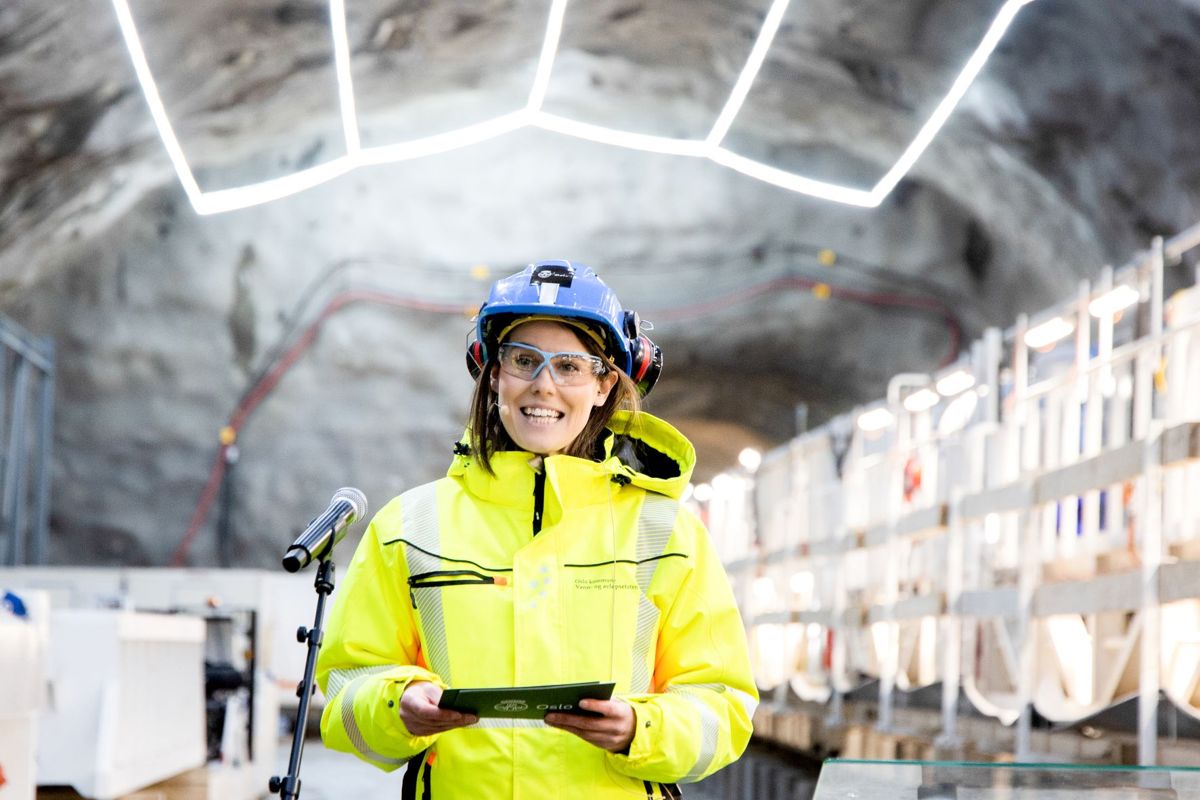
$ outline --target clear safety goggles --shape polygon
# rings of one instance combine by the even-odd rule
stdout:
[[[509,375],[528,381],[534,381],[545,366],[549,365],[551,377],[558,386],[571,386],[586,384],[597,376],[604,375],[608,370],[602,359],[594,355],[576,352],[547,352],[530,345],[519,343],[504,343],[499,348],[499,361],[501,369]]]

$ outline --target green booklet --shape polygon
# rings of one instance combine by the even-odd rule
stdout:
[[[572,713],[587,716],[601,716],[578,707],[581,699],[610,699],[615,685],[613,682],[594,682],[519,687],[448,689],[444,690],[438,704],[440,708],[473,714],[483,718],[542,719],[550,712]]]

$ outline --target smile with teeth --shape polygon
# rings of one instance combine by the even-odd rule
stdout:
[[[522,407],[521,411],[524,416],[538,424],[546,424],[554,422],[563,417],[563,413],[552,409],[537,407]]]

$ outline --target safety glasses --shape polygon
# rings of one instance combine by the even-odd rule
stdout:
[[[504,343],[499,348],[499,361],[501,369],[509,375],[528,381],[535,380],[543,368],[549,365],[551,377],[558,386],[573,386],[585,384],[608,371],[602,359],[591,354],[575,352],[546,352],[534,346],[520,343]]]

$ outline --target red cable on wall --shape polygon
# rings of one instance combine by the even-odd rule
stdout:
[[[933,313],[945,322],[951,338],[949,350],[939,364],[939,368],[947,366],[957,359],[961,346],[962,326],[954,312],[938,300],[930,298],[867,291],[835,286],[828,282],[800,276],[782,276],[755,286],[751,286],[732,294],[688,306],[682,306],[651,312],[655,319],[670,321],[708,314],[771,292],[786,289],[812,290],[819,286],[826,286],[830,296],[837,297],[879,307],[903,308]]]
[[[222,441],[197,505],[184,536],[172,555],[171,566],[182,566],[188,552],[215,500],[228,463],[226,459],[227,452],[251,414],[313,343],[326,320],[345,307],[356,302],[370,302],[438,313],[463,313],[465,307],[458,305],[442,304],[410,299],[384,292],[371,290],[348,290],[333,297],[297,339],[283,354],[272,369],[257,382],[234,409],[222,434]]]

